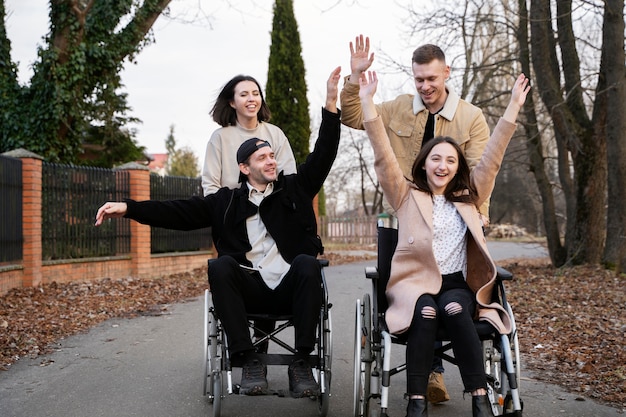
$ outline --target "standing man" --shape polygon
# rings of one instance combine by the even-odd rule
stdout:
[[[394,99],[376,105],[376,109],[384,124],[393,151],[406,178],[412,179],[412,165],[423,144],[435,136],[449,136],[455,139],[460,146],[472,170],[482,155],[490,134],[489,127],[481,110],[477,107],[460,98],[446,83],[450,75],[450,67],[446,63],[444,52],[437,45],[428,44],[418,47],[412,54],[412,70],[417,94],[403,94]],[[373,64],[374,54],[370,52],[370,39],[359,34],[354,43],[350,42],[351,63],[351,75],[346,78],[340,97],[343,124],[352,128],[363,130],[363,118],[359,95],[359,77]],[[378,228],[378,266],[381,283],[386,284],[390,277],[391,261],[397,242],[397,222],[390,207],[385,200],[385,208],[391,216],[389,224]],[[444,370],[441,359],[436,357],[429,380],[427,397],[433,404],[449,400],[442,374]],[[480,207],[483,223],[487,227],[489,216],[489,200]],[[378,305],[381,312],[386,310],[387,302],[384,291],[379,291]]]
[[[251,395],[264,394],[267,390],[267,368],[253,348],[247,320],[247,313],[293,314],[296,355],[288,370],[290,392],[293,397],[319,396],[319,385],[314,379],[308,357],[314,348],[319,308],[322,302],[321,273],[316,257],[324,251],[318,234],[313,200],[321,188],[336,158],[340,135],[340,113],[336,105],[341,67],[337,67],[331,74],[328,80],[326,105],[322,112],[322,122],[314,149],[295,174],[278,173],[275,154],[269,142],[260,138],[250,138],[241,144],[236,153],[242,185],[235,189],[224,187],[204,197],[193,197],[186,200],[109,202],[100,207],[96,215],[96,227],[109,218],[126,217],[151,226],[182,230],[192,230],[211,226],[218,257],[210,266],[209,282],[215,307],[229,341],[231,357],[240,357],[243,364],[240,393]]]

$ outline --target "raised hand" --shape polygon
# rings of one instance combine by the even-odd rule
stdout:
[[[336,103],[338,96],[338,85],[341,75],[341,67],[339,66],[334,69],[331,73],[327,81],[326,109],[333,112],[336,112]]]
[[[378,82],[376,71],[369,71],[360,75],[359,82],[360,87],[359,96],[361,100],[361,105],[364,119],[369,120],[375,118],[378,114],[378,113],[374,104],[373,97],[376,91]]]
[[[523,73],[518,76],[515,82],[512,90],[511,99],[502,117],[506,120],[513,123],[516,121],[519,111],[524,104],[528,93],[530,90],[529,80]]]
[[[529,80],[522,72],[517,78],[512,90],[511,102],[517,104],[521,107],[524,105],[527,95],[530,89]]]
[[[351,75],[350,80],[356,84],[360,75],[368,69],[372,64],[374,60],[374,53],[369,54],[370,46],[369,37],[365,37],[361,34],[355,38],[354,44],[350,41],[350,47],[351,57],[350,61],[351,69]]]

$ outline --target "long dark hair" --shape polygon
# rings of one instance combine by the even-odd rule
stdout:
[[[251,76],[247,75],[237,75],[225,84],[218,96],[214,105],[210,112],[214,121],[223,127],[236,125],[237,117],[236,110],[229,105],[234,99],[235,88],[237,84],[243,81],[249,81],[253,82],[257,85],[261,98],[261,107],[257,115],[259,122],[266,122],[270,120],[271,114],[269,107],[265,101],[261,87],[257,80]]]
[[[471,203],[475,203],[478,197],[477,192],[470,180],[470,169],[462,150],[456,142],[450,136],[438,136],[429,140],[422,147],[412,166],[412,171],[413,181],[418,188],[431,194],[432,196],[432,191],[428,184],[426,172],[424,168],[427,158],[435,146],[442,143],[448,143],[452,145],[457,153],[458,165],[458,169],[456,174],[446,187],[444,191],[445,198],[449,201]]]

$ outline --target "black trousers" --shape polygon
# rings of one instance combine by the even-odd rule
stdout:
[[[476,307],[475,295],[467,285],[461,272],[444,276],[442,290],[436,295],[424,294],[418,300],[415,307],[413,318],[408,333],[406,352],[407,368],[407,393],[425,395],[430,371],[434,354],[434,344],[440,320],[445,324],[459,368],[463,382],[465,391],[470,392],[480,388],[486,388],[487,384],[482,357],[482,348],[480,340],[473,323],[473,317]],[[436,309],[436,318],[423,318],[422,310],[427,306]],[[454,302],[458,303],[463,310],[456,314],[446,312],[446,306]]]
[[[319,319],[320,308],[323,298],[320,267],[316,258],[308,255],[299,255],[294,259],[288,272],[278,286],[273,290],[268,287],[257,272],[251,273],[241,268],[233,257],[223,256],[211,262],[209,272],[209,283],[216,312],[227,335],[231,355],[253,349],[247,317],[247,313],[286,315],[293,315],[295,334],[295,347],[299,353],[309,354],[315,346],[315,334]]]

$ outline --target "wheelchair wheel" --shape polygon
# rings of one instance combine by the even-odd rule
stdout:
[[[513,368],[508,370],[509,375],[513,375],[514,379],[511,384],[503,371],[502,379],[506,382],[506,390],[502,390],[507,393],[504,398],[503,411],[503,415],[522,416],[523,402],[520,397],[519,391],[521,379],[521,366],[519,345],[517,328],[511,306],[507,304],[507,309],[512,322],[512,333],[507,337],[508,345],[508,360],[512,363],[508,366],[502,368]],[[503,355],[506,365],[507,361],[507,357]]]
[[[483,354],[485,370],[487,378],[487,395],[490,401],[490,402],[494,416],[502,416],[502,405],[504,401],[502,393],[502,379],[503,375],[501,369],[501,350],[495,345],[493,340],[486,340],[482,342],[483,350]]]
[[[326,417],[328,413],[330,400],[330,389],[332,376],[332,372],[331,368],[332,364],[332,320],[330,310],[327,310],[326,314],[326,318],[322,318],[321,323],[323,323],[322,327],[320,330],[319,354],[323,355],[322,368],[318,369],[316,377],[317,381],[320,385],[321,394],[318,397],[318,409],[320,417]]]
[[[329,408],[330,396],[330,381],[325,376],[320,384],[321,392],[318,398],[318,409],[320,417],[326,417],[328,413]]]
[[[357,299],[355,317],[356,315],[355,332],[354,363],[354,390],[353,411],[355,417],[369,417],[369,405],[371,374],[371,334],[372,330],[371,313],[371,304],[369,294],[365,294],[363,298],[363,302]]]
[[[204,331],[205,343],[204,390],[204,394],[209,396],[209,401],[213,404],[212,411],[213,417],[219,417],[221,414],[221,402],[223,395],[223,389],[221,374],[221,353],[218,322],[215,315],[210,292],[205,289],[205,316]]]
[[[488,384],[488,395],[494,416],[522,416],[523,404],[519,398],[520,370],[520,357],[517,332],[515,325],[513,323],[513,332],[509,335],[503,335],[499,336],[499,340],[488,340],[483,342],[483,347]],[[515,379],[510,382],[509,377]]]
[[[203,363],[202,367],[203,371],[203,395],[212,394],[211,390],[210,381],[211,372],[209,352],[210,341],[209,338],[209,316],[211,313],[209,312],[210,304],[210,294],[208,290],[205,290],[204,311],[204,322],[203,342],[204,348]]]

